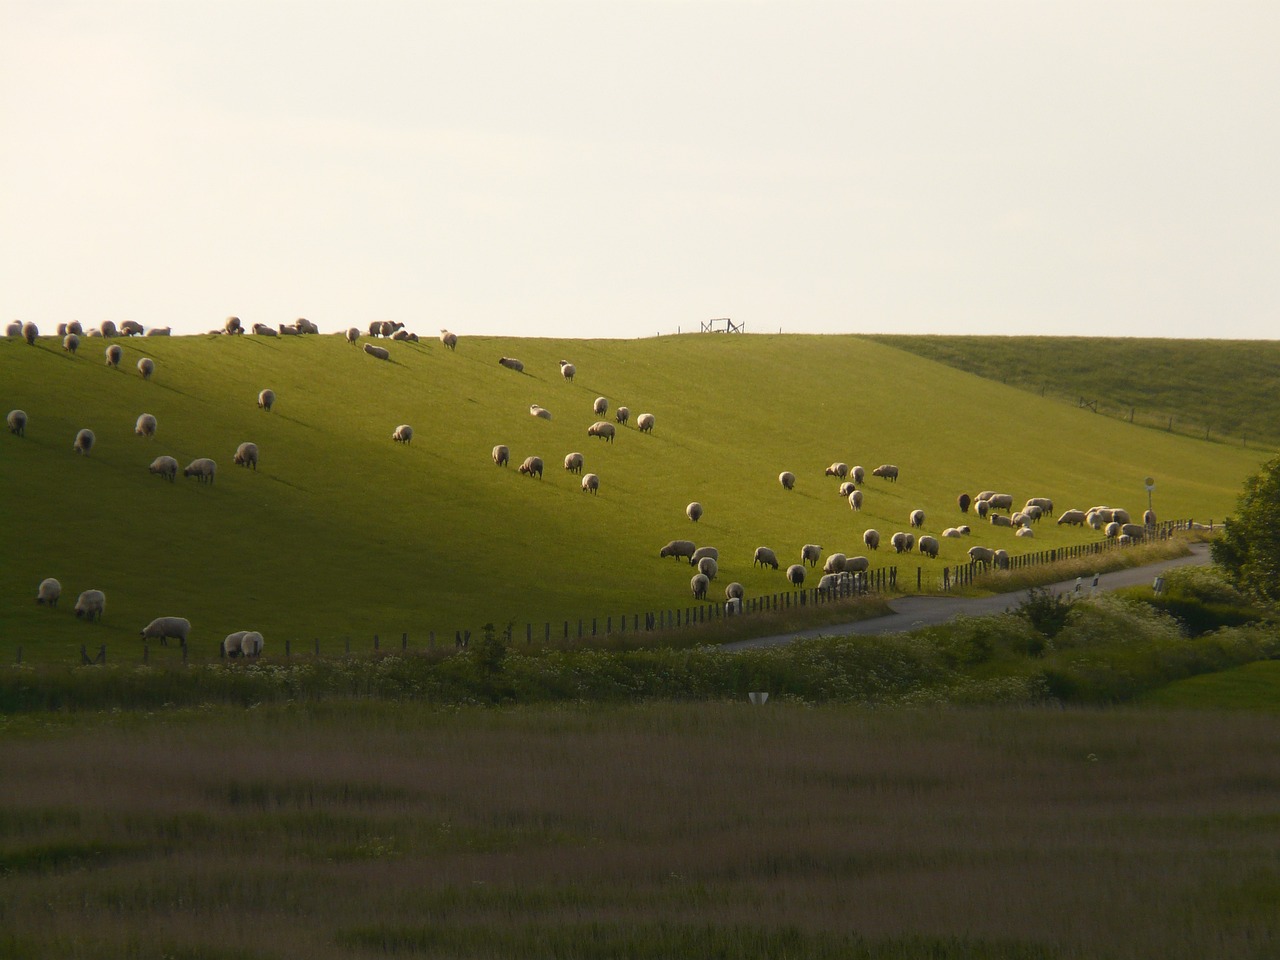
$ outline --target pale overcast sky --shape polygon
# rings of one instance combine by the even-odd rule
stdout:
[[[217,327],[228,314],[276,325],[304,315],[328,331],[393,318],[422,333],[640,337],[727,315],[752,330],[1280,338],[1280,2],[1202,2],[607,2],[429,2],[0,0],[0,318],[55,323],[132,319],[186,333]]]

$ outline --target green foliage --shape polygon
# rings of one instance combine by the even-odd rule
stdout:
[[[1264,465],[1261,471],[1248,477],[1238,499],[1235,515],[1227,519],[1223,535],[1211,545],[1213,559],[1224,571],[1229,581],[1243,592],[1263,602],[1273,604],[1280,603],[1280,456]]]
[[[1067,594],[1061,594],[1047,587],[1035,587],[1028,591],[1025,599],[1016,606],[1015,613],[1027,620],[1042,637],[1051,640],[1059,634],[1068,621],[1073,605],[1073,598]],[[1042,652],[1042,648],[1030,651],[1033,656]]]

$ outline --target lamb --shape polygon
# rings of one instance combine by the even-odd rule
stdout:
[[[264,644],[263,636],[260,632],[254,631],[247,631],[241,639],[241,652],[244,657],[257,657],[261,654]]]
[[[199,483],[214,483],[216,472],[216,462],[209,458],[197,458],[183,469],[184,478],[195,476]]]
[[[9,323],[6,328],[6,336],[11,338],[23,336],[23,326],[22,322],[16,320]]]
[[[144,413],[138,416],[135,425],[135,434],[144,437],[149,438],[154,436],[157,425],[156,417],[148,413]]]
[[[576,373],[576,368],[574,364],[561,360],[559,363],[561,376],[565,381],[572,382]]]
[[[594,495],[598,495],[599,483],[599,476],[593,473],[588,473],[583,476],[581,486],[583,492],[589,492]]]
[[[686,516],[695,523],[699,521],[703,514],[703,508],[701,504],[695,501],[688,504],[685,510]]]
[[[822,546],[814,544],[807,544],[802,547],[801,556],[801,561],[809,564],[811,567],[816,565],[821,556]]]
[[[940,549],[939,541],[934,536],[922,535],[917,542],[917,549],[920,553],[936,559]]]
[[[1156,516],[1153,511],[1153,510],[1149,509],[1143,512],[1143,526],[1154,526],[1156,523]]]
[[[970,496],[966,493],[961,493],[957,499],[957,503],[961,512],[963,513],[967,513],[972,501]]]
[[[1052,499],[1039,497],[1028,498],[1024,509],[1034,506],[1039,507],[1045,515],[1052,516],[1054,512],[1054,507]]]
[[[863,500],[863,492],[860,490],[853,490],[848,497],[848,502],[851,510],[856,511],[861,511]]]
[[[22,336],[28,345],[34,345],[35,341],[39,334],[38,326],[34,322],[28,321],[22,325]]]
[[[400,424],[393,430],[392,438],[394,442],[408,444],[411,442],[413,435],[413,428],[407,424]]]
[[[1034,532],[1030,526],[1020,526],[1015,532],[1015,536],[1025,538],[1030,538],[1034,537]]]
[[[63,339],[62,346],[65,351],[75,355],[79,345],[79,337],[74,334],[66,334]]]
[[[106,365],[117,368],[122,358],[122,348],[116,344],[112,344],[106,348],[105,353],[106,361]]]
[[[150,464],[149,471],[153,474],[157,474],[168,478],[171,482],[175,481],[176,475],[178,468],[178,463],[176,459],[170,456],[159,456]]]
[[[891,538],[890,542],[896,553],[900,554],[910,550],[908,543],[908,534],[900,531],[894,533]]]
[[[242,333],[243,329],[240,318],[234,316],[230,316],[225,319],[223,330],[227,334],[232,335]]]
[[[22,409],[14,409],[9,412],[6,417],[6,423],[11,433],[20,437],[25,436],[25,429],[27,422],[27,414]]]
[[[250,442],[242,442],[237,448],[233,458],[234,464],[246,467],[251,467],[256,473],[259,457],[259,453],[256,443]]]
[[[981,564],[987,566],[993,564],[995,552],[991,548],[976,545],[968,549],[968,554],[971,563]]]
[[[167,336],[171,336],[171,327],[167,326],[163,327],[154,327],[147,330],[145,336],[150,337]]]
[[[628,423],[630,414],[629,408],[625,406],[619,406],[616,411],[615,415],[615,419],[617,423],[624,426]]]
[[[845,554],[837,552],[831,554],[827,557],[823,567],[824,574],[840,573],[844,570],[847,559]]]
[[[690,558],[690,565],[696,565],[699,561],[705,557],[710,557],[718,562],[719,556],[718,548],[707,546],[697,548]]]
[[[736,581],[728,584],[725,589],[725,596],[726,600],[736,600],[740,602],[745,597],[745,589],[741,583]]]
[[[500,444],[494,447],[491,454],[493,461],[497,466],[504,467],[508,466],[510,455],[509,449],[506,445]]]
[[[91,589],[82,592],[77,599],[74,610],[77,619],[85,619],[89,621],[96,619],[100,621],[105,611],[105,595],[102,590]]]
[[[795,474],[789,471],[784,471],[778,475],[779,482],[787,491],[793,490],[796,480]]]
[[[764,546],[756,547],[753,560],[753,568],[757,565],[763,566],[767,565],[772,567],[776,571],[780,566],[773,549]]]
[[[705,599],[708,591],[710,582],[708,577],[700,572],[691,577],[690,586],[694,599]]]
[[[847,557],[844,567],[845,571],[851,573],[859,573],[868,571],[870,564],[869,558],[863,556]]]
[[[716,580],[718,571],[718,563],[717,559],[709,556],[705,556],[698,560],[697,565],[699,572],[704,575],[710,580]]]
[[[243,637],[249,632],[241,630],[230,634],[222,641],[221,647],[222,655],[227,658],[233,658],[241,654]]]
[[[878,531],[874,529],[868,529],[864,531],[863,538],[864,545],[871,550],[878,550],[880,542],[880,535]]]
[[[355,327],[351,327],[347,329],[345,336],[348,343],[354,346],[358,342],[360,333],[359,329]]]
[[[531,477],[536,474],[540,480],[543,476],[543,462],[541,458],[536,456],[528,456],[518,468],[518,472],[523,475],[527,475]]]
[[[825,471],[825,476],[835,476],[843,480],[848,474],[848,464],[841,462],[835,462],[828,466]]]
[[[445,329],[440,330],[440,339],[442,344],[451,351],[456,350],[457,339],[457,335]]]
[[[537,404],[531,404],[529,408],[529,412],[531,416],[549,421],[553,418],[551,412]]]
[[[637,426],[640,432],[649,433],[653,431],[655,424],[655,418],[653,414],[649,413],[642,413],[637,418]]]
[[[255,335],[270,337],[277,337],[278,335],[275,329],[263,323],[253,323],[252,330]]]
[[[895,465],[887,464],[883,464],[872,470],[873,476],[884,478],[894,482],[898,479],[899,473],[899,468]]]
[[[925,515],[923,509],[915,509],[910,512],[909,517],[910,526],[918,528],[923,526],[925,519]]]
[[[581,474],[584,467],[584,458],[582,453],[578,452],[571,452],[564,457],[564,469],[571,473]]]
[[[100,330],[101,336],[105,338],[109,338],[117,336],[117,328],[115,323],[110,320],[105,320],[101,325]]]
[[[593,411],[595,415],[602,416],[607,412],[608,406],[608,400],[604,397],[597,397],[593,403]]]
[[[854,483],[861,485],[864,483],[865,477],[865,469],[861,466],[854,466],[851,470],[850,475]]]
[[[61,583],[55,578],[45,578],[39,583],[36,601],[38,605],[48,605],[56,608],[61,592]]]
[[[89,455],[95,442],[95,436],[92,430],[85,428],[78,431],[73,442],[73,450],[79,454]]]
[[[792,564],[787,568],[786,575],[789,582],[794,586],[799,587],[804,583],[805,577],[805,568],[800,564]]]
[[[517,372],[523,372],[524,368],[524,364],[517,359],[505,357],[501,357],[497,362],[501,365]]]
[[[1065,510],[1056,521],[1057,525],[1070,525],[1079,526],[1085,524],[1086,515],[1084,511],[1076,509]]]
[[[264,389],[259,393],[257,401],[259,408],[267,412],[271,411],[276,399],[274,391],[270,389]]]
[[[390,359],[390,352],[385,348],[367,343],[362,346],[365,353],[377,359],[386,361]]]
[[[143,357],[137,362],[137,369],[144,380],[149,380],[154,371],[155,367],[154,361],[150,358]]]
[[[160,639],[162,646],[167,646],[167,639],[172,638],[179,640],[181,645],[186,645],[190,630],[190,622],[184,618],[167,616],[154,619],[140,632],[143,640]]]
[[[662,558],[670,557],[692,559],[697,548],[693,541],[685,540],[672,540],[660,549],[659,556]]]
[[[143,326],[138,322],[130,320],[125,320],[120,325],[120,332],[123,336],[130,337],[143,334],[144,330]]]
[[[604,439],[608,442],[613,443],[616,432],[616,428],[613,424],[603,421],[596,421],[587,429],[587,435],[591,437],[596,437]]]

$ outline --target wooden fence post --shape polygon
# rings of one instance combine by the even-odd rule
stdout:
[[[379,634],[374,634],[373,639],[373,647],[375,652],[379,650],[380,644]]]
[[[402,632],[402,651],[407,651],[408,641],[407,632]]]

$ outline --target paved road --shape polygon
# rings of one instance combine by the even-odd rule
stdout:
[[[978,616],[998,614],[1020,602],[1023,591],[982,597],[910,596],[893,600],[890,605],[892,614],[845,624],[834,624],[799,632],[751,639],[723,644],[722,649],[744,649],[782,645],[798,639],[854,634],[869,635],[900,632],[944,622],[961,615]],[[1159,573],[1176,567],[1210,562],[1208,543],[1191,544],[1191,555],[1153,564],[1101,574],[1099,581],[1099,590],[1112,590],[1151,582]],[[1046,586],[1058,592],[1071,592],[1075,585],[1075,578]],[[1085,594],[1090,591],[1090,580],[1086,577],[1083,586]]]

